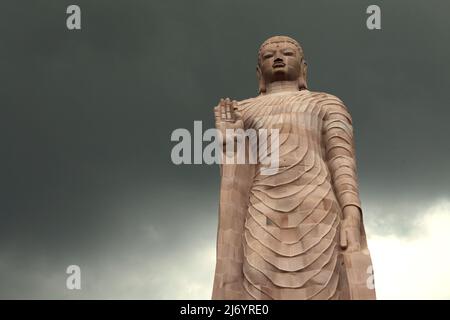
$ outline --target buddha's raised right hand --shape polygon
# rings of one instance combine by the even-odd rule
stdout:
[[[222,136],[224,145],[228,139],[236,139],[236,130],[240,129],[244,129],[243,121],[241,115],[237,110],[237,102],[234,100],[232,101],[228,98],[224,99],[221,99],[218,105],[214,108],[215,118],[215,123],[216,127],[219,131]]]

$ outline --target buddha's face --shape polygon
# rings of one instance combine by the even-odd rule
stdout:
[[[301,69],[302,57],[300,52],[296,46],[289,42],[282,41],[278,42],[270,43],[261,48],[259,60],[260,58],[259,65],[260,71],[265,83],[269,83],[277,81],[294,81],[298,79],[301,73]]]

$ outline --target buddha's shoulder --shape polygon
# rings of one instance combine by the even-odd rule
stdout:
[[[311,96],[316,99],[323,101],[327,103],[333,103],[340,104],[344,106],[345,106],[342,100],[338,97],[332,94],[324,92],[318,92],[320,91],[314,92],[311,91]]]
[[[325,112],[335,112],[348,114],[348,109],[342,100],[338,97],[332,94],[323,92],[311,92],[311,94],[313,98],[317,103],[321,105]]]

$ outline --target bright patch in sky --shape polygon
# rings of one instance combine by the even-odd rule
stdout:
[[[375,283],[378,299],[450,299],[450,202],[442,202],[433,206],[424,213],[423,218],[418,221],[417,229],[418,233],[412,237],[402,238],[395,236],[377,236],[376,230],[368,230],[369,237],[368,241],[374,267],[375,277]]]

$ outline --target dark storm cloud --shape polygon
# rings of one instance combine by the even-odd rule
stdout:
[[[436,199],[448,197],[450,176],[447,164],[450,157],[447,89],[450,84],[449,44],[444,38],[450,26],[446,15],[450,5],[441,1],[406,1],[382,2],[382,31],[368,31],[365,25],[367,1],[82,1],[75,2],[82,8],[82,31],[68,31],[65,27],[65,9],[72,1],[10,1],[0,4],[1,136],[2,146],[0,196],[0,297],[106,297],[105,291],[114,287],[113,295],[124,297],[126,279],[150,276],[165,266],[162,261],[189,259],[187,253],[215,240],[219,175],[218,168],[205,166],[174,166],[170,160],[170,133],[177,128],[186,128],[193,132],[193,120],[202,120],[205,128],[213,126],[212,108],[221,96],[243,99],[256,94],[255,66],[257,49],[262,41],[271,35],[286,34],[298,39],[304,48],[309,65],[309,85],[312,90],[329,92],[341,97],[350,109],[354,119],[362,200],[370,207],[379,206],[376,217],[366,212],[367,222],[388,232],[409,233],[411,220]],[[82,293],[67,293],[64,270],[70,264],[80,264],[91,284]],[[110,275],[119,279],[112,285],[105,276],[116,263],[121,271]],[[159,297],[153,288],[144,288],[134,296]]]

